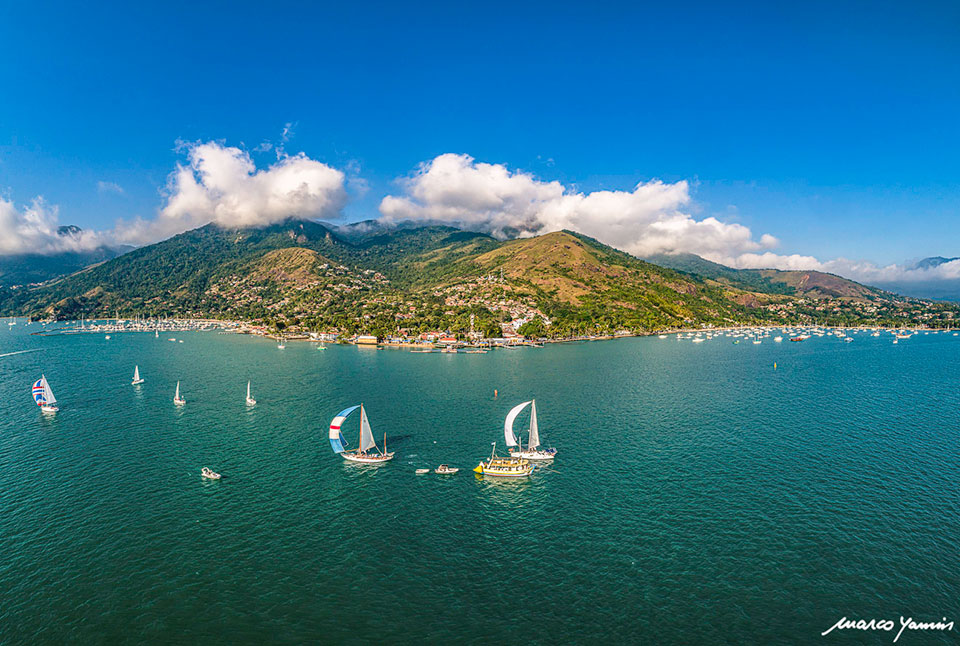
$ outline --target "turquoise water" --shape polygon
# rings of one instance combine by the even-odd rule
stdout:
[[[892,634],[822,633],[842,617],[959,619],[960,337],[922,334],[893,346],[889,336],[757,345],[715,339],[701,344],[644,338],[467,355],[419,354],[343,346],[319,352],[310,344],[289,342],[282,352],[270,341],[211,332],[175,333],[182,344],[144,334],[37,337],[24,324],[0,330],[0,354],[34,347],[42,351],[0,358],[0,642],[5,643],[267,643],[600,643],[719,644],[892,643]],[[484,482],[469,471],[502,435],[502,420],[512,405],[536,396],[542,438],[561,452],[553,467],[524,482]],[[336,411],[363,400],[379,443],[384,430],[397,459],[379,468],[346,464],[330,451],[325,428]],[[32,402],[29,386],[44,371],[62,405],[59,415],[46,419]],[[905,633],[898,644],[956,643],[953,634]],[[445,462],[462,467],[456,476],[415,475],[413,469]],[[188,403],[179,411],[170,402],[178,378]],[[202,465],[225,474],[219,483],[200,480]],[[128,385],[136,362],[146,382],[139,391]],[[248,378],[259,404],[248,410],[243,401]]]

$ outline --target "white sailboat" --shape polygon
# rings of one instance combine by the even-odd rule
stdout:
[[[369,422],[362,403],[343,410],[332,420],[329,430],[329,439],[333,450],[347,460],[364,463],[381,463],[390,460],[394,457],[394,453],[386,451],[386,434],[384,434],[384,447],[381,452],[375,442]],[[359,408],[360,410],[360,441],[357,449],[347,452],[344,447],[344,440],[341,430],[343,424],[349,415]],[[367,453],[371,449],[377,449],[378,453]]]
[[[248,380],[246,399],[246,404],[249,406],[253,406],[257,404],[256,400],[252,398],[251,393],[251,384]]]
[[[181,397],[180,392],[180,383],[178,380],[177,384],[175,394],[173,401],[175,405],[183,405],[186,403],[185,399]]]
[[[141,378],[139,372],[138,365],[136,365],[133,377],[131,384],[135,386],[144,383],[144,379]]]
[[[44,375],[32,385],[32,393],[35,401],[43,413],[56,413],[59,409],[56,405],[57,401]]]
[[[556,448],[540,449],[540,443],[535,400],[531,400],[516,406],[509,412],[505,421],[504,431],[506,443],[511,456],[532,460],[551,460],[556,457]],[[527,405],[531,406],[529,433],[527,447],[525,450],[513,431],[513,424],[516,418]]]

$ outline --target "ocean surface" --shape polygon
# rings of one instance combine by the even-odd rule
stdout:
[[[0,438],[0,644],[220,643],[719,644],[892,644],[893,633],[840,631],[820,636],[841,618],[960,620],[960,338],[945,334],[918,335],[894,345],[890,335],[855,334],[851,344],[827,336],[796,344],[637,338],[475,354],[416,354],[406,351],[288,342],[284,351],[268,340],[210,332],[38,336],[23,322],[0,327]],[[470,471],[503,437],[503,418],[514,404],[536,397],[541,438],[560,452],[554,464],[524,482],[484,480]],[[363,401],[379,443],[385,433],[395,461],[374,467],[346,463],[329,449],[326,426],[339,410]],[[56,417],[43,416],[31,399],[30,386],[44,372],[62,407]],[[906,632],[897,644],[957,643],[960,632]],[[446,462],[462,468],[456,476],[416,475],[414,470]],[[179,410],[171,402],[177,379],[188,404]],[[221,482],[201,480],[203,465],[223,473]],[[139,389],[129,385],[135,363],[147,382]],[[248,379],[259,404],[248,409],[243,402]],[[352,417],[344,435],[355,446],[358,422]]]

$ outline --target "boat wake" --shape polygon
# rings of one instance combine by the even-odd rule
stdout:
[[[2,354],[0,354],[0,358],[27,353],[38,352],[43,349],[30,349],[28,350],[24,350],[18,351]]]

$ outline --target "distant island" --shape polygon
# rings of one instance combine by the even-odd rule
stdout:
[[[290,220],[264,228],[228,229],[211,224],[41,283],[0,287],[0,315],[52,320],[116,317],[187,317],[245,321],[279,331],[308,331],[381,337],[408,336],[439,330],[463,338],[470,334],[490,338],[512,335],[556,339],[593,335],[638,334],[705,326],[804,324],[953,327],[960,313],[960,306],[906,297],[817,271],[735,270],[687,253],[639,259],[570,230],[508,241],[444,226],[388,226],[372,221],[337,227],[312,221]]]

